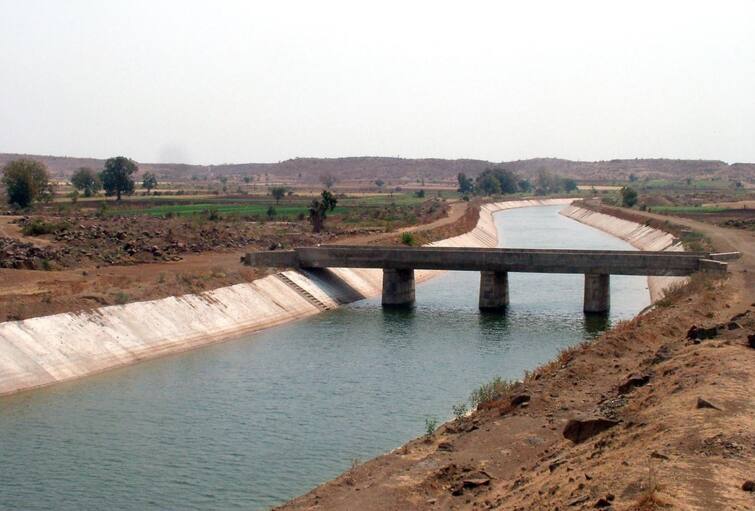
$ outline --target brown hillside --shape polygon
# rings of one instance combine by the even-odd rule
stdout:
[[[193,176],[267,175],[278,177],[294,178],[306,182],[317,182],[321,175],[330,174],[341,180],[370,180],[378,178],[396,180],[414,180],[423,178],[435,180],[454,180],[459,171],[473,176],[498,163],[472,159],[411,159],[384,157],[347,157],[343,158],[295,158],[276,163],[252,163],[205,165],[173,164],[169,163],[140,163],[140,170],[156,172],[162,179],[189,179]],[[626,180],[631,173],[639,177],[678,179],[690,177],[697,178],[723,178],[755,181],[755,164],[749,163],[728,164],[722,161],[708,160],[636,159],[588,162],[549,158],[536,158],[499,163],[524,176],[532,176],[543,170],[584,181],[594,182],[616,180]],[[82,165],[97,169],[102,167],[104,160],[100,159],[0,153],[0,166],[16,158],[25,157],[38,160],[46,164],[56,178],[65,178]]]

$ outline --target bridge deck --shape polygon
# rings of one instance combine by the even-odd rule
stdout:
[[[675,252],[582,250],[490,248],[348,246],[321,246],[317,247],[303,247],[290,250],[248,253],[244,258],[245,264],[252,266],[314,268],[340,267],[357,268],[409,269],[555,273],[612,274],[633,275],[678,276],[688,275],[703,269],[702,259],[707,261],[710,256],[706,253]],[[713,265],[705,268],[725,270],[726,264],[709,261]]]

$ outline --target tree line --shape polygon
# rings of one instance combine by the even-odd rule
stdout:
[[[26,208],[39,201],[45,202],[52,199],[53,192],[48,170],[44,164],[38,161],[29,159],[18,159],[8,163],[4,168],[2,180],[9,204],[18,208]],[[106,196],[114,196],[120,201],[123,194],[130,195],[135,191],[135,184],[133,176],[138,170],[137,163],[123,155],[107,159],[101,171],[97,172],[90,168],[86,167],[79,168],[70,179],[72,186],[86,197],[90,197],[96,194],[101,190],[105,191]],[[148,172],[143,175],[142,186],[149,193],[158,186],[157,178],[152,172]]]
[[[486,196],[520,193],[533,193],[537,195],[545,195],[554,193],[571,192],[577,189],[577,184],[575,180],[568,178],[562,178],[545,170],[540,170],[533,181],[521,177],[512,171],[501,167],[486,168],[475,180],[462,173],[457,174],[458,186],[458,192],[464,195],[472,194]]]

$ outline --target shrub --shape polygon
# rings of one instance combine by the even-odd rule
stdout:
[[[504,380],[500,377],[497,377],[487,383],[483,384],[470,395],[470,401],[473,407],[476,408],[483,404],[499,399],[513,388],[516,382],[509,380]]]
[[[209,208],[211,209],[204,210],[203,213],[207,220],[214,221],[218,221],[222,219],[222,217],[218,210],[214,208]]]
[[[38,218],[36,218],[22,228],[22,234],[29,236],[34,236],[50,234],[68,229],[68,225],[64,222],[46,222]]]
[[[433,416],[427,416],[425,419],[425,434],[427,438],[432,437],[438,426],[439,421],[438,421],[437,417]]]
[[[403,232],[401,236],[401,243],[408,246],[413,246],[415,243],[415,239],[413,234],[409,232]]]
[[[468,410],[467,406],[465,402],[461,402],[452,406],[452,411],[456,419],[461,421],[466,414]]]

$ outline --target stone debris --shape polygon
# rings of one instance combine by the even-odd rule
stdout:
[[[721,409],[713,404],[709,401],[700,397],[697,398],[696,408],[700,409],[705,408],[718,410],[720,411]]]
[[[583,420],[572,419],[568,421],[563,431],[563,436],[575,443],[580,443],[591,438],[596,435],[619,424],[619,421],[600,417]]]
[[[619,395],[627,394],[636,388],[641,387],[645,385],[650,382],[651,376],[648,374],[644,374],[642,375],[630,375],[625,382],[619,385],[618,390]]]

